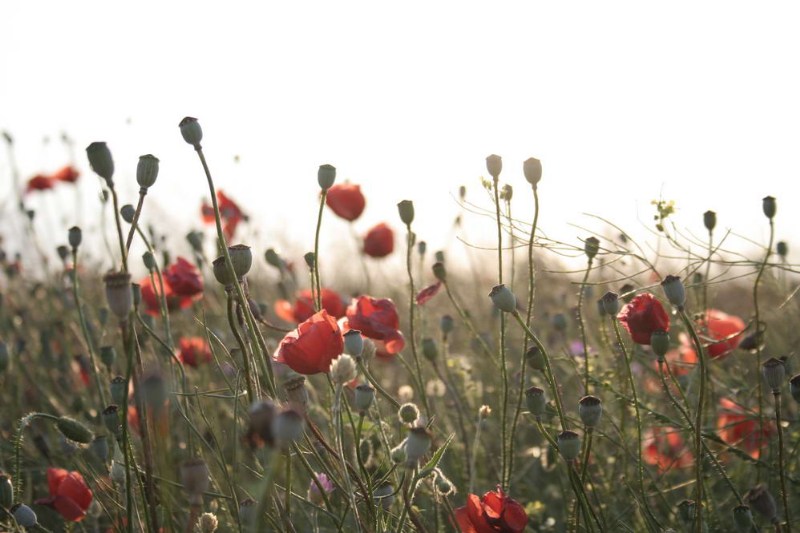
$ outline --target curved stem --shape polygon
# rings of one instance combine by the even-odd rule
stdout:
[[[409,335],[411,348],[419,391],[428,421],[431,416],[430,408],[425,389],[425,385],[416,344],[415,323],[415,289],[412,268],[412,263],[411,259],[412,255],[414,235],[411,230],[410,224],[407,225],[406,267],[409,280]]]
[[[314,275],[316,286],[315,288],[312,282],[312,293],[315,309],[316,312],[322,309],[321,297],[321,287],[319,271],[319,239],[323,213],[327,195],[327,190],[323,189],[321,195],[315,234],[314,255]]]

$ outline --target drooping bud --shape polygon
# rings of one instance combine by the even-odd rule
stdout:
[[[375,395],[375,389],[367,383],[362,383],[355,388],[354,403],[359,412],[363,414],[367,412],[374,401]]]
[[[142,256],[143,263],[144,265],[150,273],[154,272],[156,268],[156,261],[154,256],[151,251],[146,251]]]
[[[600,399],[594,396],[589,395],[583,397],[579,402],[579,415],[583,423],[587,427],[595,427],[598,425],[602,415],[602,404]]]
[[[432,268],[433,273],[435,277],[438,281],[445,282],[447,281],[447,274],[445,266],[443,262],[437,261]]]
[[[769,219],[775,218],[776,210],[776,200],[773,196],[768,196],[763,198],[762,203],[762,208],[765,215]]]
[[[526,404],[530,413],[538,418],[544,416],[546,409],[546,399],[544,395],[544,390],[534,386],[525,390]]]
[[[228,251],[234,271],[234,273],[238,279],[242,279],[250,270],[252,265],[252,252],[249,246],[242,244],[239,244],[228,247]]]
[[[110,272],[104,276],[103,281],[104,279],[107,301],[110,309],[120,321],[126,321],[132,308],[131,274],[124,272]]]
[[[584,242],[584,250],[585,254],[589,260],[592,260],[597,254],[599,252],[600,244],[599,240],[595,237],[588,237]]]
[[[315,265],[316,261],[316,257],[314,252],[307,252],[304,256],[304,260],[309,269],[313,269]]]
[[[784,362],[781,360],[773,357],[766,361],[762,365],[762,374],[768,386],[771,390],[773,394],[780,394],[780,390],[784,383],[786,371]]]
[[[560,432],[557,438],[557,443],[561,454],[564,459],[569,462],[576,460],[580,454],[581,448],[581,443],[580,436],[575,432],[568,430]]]
[[[181,482],[185,489],[189,498],[190,505],[201,505],[203,494],[209,487],[209,476],[210,474],[207,463],[201,458],[194,458],[186,461],[182,464],[180,470],[181,478]]]
[[[651,335],[651,347],[654,353],[657,357],[658,361],[663,362],[665,355],[669,349],[670,345],[670,338],[667,332],[660,330],[656,330]]]
[[[343,335],[344,343],[344,352],[355,358],[361,357],[364,349],[364,340],[361,334],[360,330],[351,329]]]
[[[398,411],[398,416],[401,422],[405,424],[412,424],[419,418],[420,414],[418,407],[414,404],[409,402],[401,405]]]
[[[187,143],[192,145],[196,150],[200,149],[200,143],[202,140],[203,135],[202,130],[197,119],[192,117],[186,117],[178,124],[183,138]]]
[[[69,417],[61,416],[56,420],[56,426],[61,433],[68,439],[81,444],[87,444],[91,442],[94,437],[94,435],[90,429],[80,422]]]
[[[94,172],[104,179],[109,187],[113,186],[114,163],[109,149],[105,142],[93,142],[86,149],[87,156],[91,167]]]
[[[336,168],[329,164],[324,164],[319,167],[318,174],[318,183],[321,188],[326,191],[331,188],[334,184],[336,177]]]
[[[265,251],[264,257],[267,264],[279,270],[283,270],[283,262],[280,257],[276,250],[270,248]]]
[[[12,506],[14,494],[13,486],[11,480],[8,475],[0,472],[0,509],[8,509]]]
[[[409,200],[403,200],[397,204],[399,214],[401,220],[406,226],[410,226],[414,219],[415,214],[413,202]]]
[[[684,284],[679,277],[673,275],[669,275],[660,283],[668,300],[671,304],[679,309],[683,309],[685,303],[686,297]]]
[[[703,220],[705,228],[710,232],[713,231],[717,223],[716,214],[714,211],[708,210],[703,215]]]
[[[532,157],[523,162],[523,170],[525,178],[532,186],[534,189],[537,188],[538,184],[542,176],[542,166],[540,160]]]
[[[497,155],[493,154],[486,157],[486,167],[488,172],[496,182],[497,181],[502,170],[502,158]]]
[[[141,188],[147,189],[155,184],[158,175],[159,169],[159,159],[150,154],[140,156],[137,167],[137,182]]]
[[[330,377],[335,385],[343,385],[355,379],[357,373],[357,369],[355,361],[349,354],[342,354],[331,363],[330,372]]]
[[[74,226],[68,229],[68,241],[73,250],[76,250],[80,245],[82,241],[82,232],[81,228],[77,226]]]
[[[511,313],[516,311],[516,298],[512,291],[503,284],[492,287],[492,291],[488,294],[496,308],[502,311]]]
[[[616,293],[608,291],[604,294],[601,300],[602,300],[605,311],[609,316],[614,317],[619,313],[620,307],[619,297]]]

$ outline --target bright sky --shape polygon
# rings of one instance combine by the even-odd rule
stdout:
[[[270,245],[296,243],[305,251],[312,246],[317,200],[316,168],[323,162],[337,166],[339,178],[361,183],[369,204],[357,227],[360,232],[383,219],[400,228],[395,205],[401,198],[415,201],[420,237],[441,247],[457,210],[454,199],[460,184],[468,185],[468,199],[488,206],[480,184],[486,155],[496,153],[504,157],[502,180],[515,186],[514,210],[523,220],[532,217],[530,190],[522,175],[522,160],[535,155],[543,164],[541,226],[548,234],[576,243],[588,233],[567,224],[603,228],[580,213],[589,212],[614,220],[631,233],[642,234],[637,221],[652,217],[651,198],[677,199],[679,226],[702,236],[702,212],[715,209],[721,229],[730,228],[756,239],[766,239],[767,223],[761,212],[762,196],[778,197],[777,237],[798,244],[793,229],[800,226],[798,148],[800,144],[800,5],[794,2],[314,2],[81,2],[9,0],[0,9],[0,129],[13,133],[22,177],[53,170],[68,158],[58,139],[62,130],[75,139],[87,199],[98,192],[82,149],[92,141],[106,140],[113,151],[125,203],[136,200],[135,169],[139,154],[152,153],[161,159],[161,174],[145,206],[144,220],[170,225],[181,240],[207,191],[195,154],[181,139],[177,125],[184,115],[198,116],[205,133],[204,146],[218,186],[240,201],[261,227],[260,251]],[[64,191],[49,199],[33,199],[40,209],[73,205],[72,195]],[[0,155],[0,204],[10,189],[6,152]],[[324,222],[328,237],[347,230],[329,211]],[[479,222],[491,237],[491,222]]]

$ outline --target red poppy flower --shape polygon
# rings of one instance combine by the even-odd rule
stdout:
[[[174,294],[180,297],[194,297],[202,294],[203,290],[203,280],[199,272],[195,266],[184,258],[178,257],[177,262],[171,265],[164,270],[163,275],[165,282],[169,284],[171,289]]]
[[[422,289],[416,296],[416,301],[417,305],[423,305],[436,295],[442,287],[442,283],[443,282],[439,281],[435,283]]]
[[[342,354],[344,349],[344,343],[341,331],[335,319],[324,309],[313,315],[284,337],[277,349],[275,359],[279,362],[284,363],[296,372],[306,375],[328,372],[332,361]]]
[[[368,231],[364,239],[364,243],[363,250],[366,255],[376,258],[384,257],[392,253],[394,246],[394,234],[392,229],[384,223],[379,223]]]
[[[376,299],[369,296],[361,296],[353,299],[346,311],[347,327],[361,331],[362,335],[371,339],[384,342],[386,351],[390,354],[399,353],[404,347],[405,342],[403,335],[399,330],[399,317],[394,303],[389,299]]]
[[[26,186],[26,193],[33,191],[39,191],[48,190],[53,188],[55,184],[54,180],[50,177],[42,174],[40,174],[31,178],[28,182]]]
[[[643,436],[643,452],[642,457],[645,463],[656,466],[661,474],[673,468],[684,468],[693,464],[693,456],[686,448],[685,442],[677,429],[665,427],[654,427],[647,430]]]
[[[178,357],[183,364],[196,368],[202,364],[211,362],[212,358],[212,353],[206,340],[200,337],[182,337],[179,341]]]
[[[77,522],[83,519],[93,499],[93,495],[80,473],[76,471],[69,472],[60,468],[48,468],[47,475],[50,497],[45,499],[37,500],[35,503],[52,506],[68,522]]]
[[[294,306],[289,301],[281,299],[276,301],[274,305],[274,309],[279,318],[287,322],[292,322],[299,323],[304,321],[314,314],[314,306],[311,290],[298,291]],[[330,315],[337,319],[342,318],[345,314],[345,305],[340,295],[334,291],[326,288],[321,288],[321,298],[322,308],[326,310]]]
[[[51,179],[58,182],[73,183],[77,182],[80,175],[79,171],[71,165],[66,165],[54,173],[51,177]]]
[[[730,354],[739,344],[742,339],[742,333],[746,326],[743,320],[736,316],[727,314],[721,311],[714,309],[707,309],[704,318],[699,321],[701,340],[703,337],[720,342],[712,342],[706,345],[706,351],[711,358],[723,358]]]
[[[623,326],[630,334],[634,342],[641,345],[650,345],[650,339],[653,331],[669,331],[669,318],[661,303],[651,293],[644,293],[637,296],[621,310],[617,316]]]
[[[328,190],[326,198],[326,204],[335,214],[344,219],[351,222],[357,219],[362,213],[365,207],[365,198],[361,192],[360,186],[348,183],[334,185]]]
[[[243,220],[247,221],[247,218],[237,204],[220,190],[217,190],[217,201],[223,228],[223,232],[227,240],[231,241],[238,225]],[[215,216],[213,207],[204,200],[201,210],[201,214],[204,222],[208,224],[215,224]]]
[[[761,449],[766,446],[769,440],[776,431],[772,423],[766,422],[763,427],[763,432],[760,424],[755,415],[749,415],[742,406],[726,398],[721,398],[719,402],[720,411],[717,418],[717,428],[720,438],[730,445],[742,448],[754,459],[759,458]]]
[[[474,494],[469,494],[465,506],[455,510],[455,514],[458,525],[462,533],[520,533],[525,530],[528,523],[528,517],[522,505],[513,499],[506,496],[498,485],[497,490],[488,492],[481,498]]]

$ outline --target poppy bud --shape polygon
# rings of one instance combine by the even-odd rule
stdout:
[[[159,159],[150,154],[140,156],[137,167],[137,182],[141,188],[146,189],[154,185],[158,176],[159,166]]]
[[[502,169],[502,158],[497,155],[493,154],[486,157],[486,167],[488,172],[496,182],[498,179],[500,173]]]
[[[104,425],[115,438],[120,436],[120,418],[118,406],[111,404],[102,411],[101,416]]]
[[[81,228],[77,226],[74,226],[68,229],[68,241],[73,250],[76,250],[80,246],[82,239],[82,232]]]
[[[438,492],[443,496],[452,495],[455,491],[455,486],[438,468],[433,471],[436,473],[435,485]]]
[[[203,493],[208,489],[209,483],[209,470],[205,461],[201,457],[188,460],[182,464],[180,469],[181,481],[189,497],[189,501],[191,505],[201,505]]]
[[[438,261],[433,265],[432,270],[434,275],[437,280],[442,282],[446,282],[447,278],[447,274],[445,266],[443,262]]]
[[[401,405],[398,411],[398,416],[401,422],[407,424],[412,424],[419,418],[420,414],[418,407],[412,403],[406,403]]]
[[[270,248],[265,251],[265,261],[271,266],[281,271],[283,267],[283,263],[279,255],[273,248]]]
[[[225,287],[233,286],[236,280],[234,273],[228,267],[224,256],[220,256],[212,262],[212,271],[216,280]]]
[[[602,414],[602,404],[600,399],[594,396],[588,395],[590,396],[584,396],[579,402],[579,415],[583,423],[587,427],[594,427],[598,425]]]
[[[114,163],[110,151],[105,142],[93,142],[86,149],[88,159],[91,167],[94,172],[104,179],[109,187],[113,186]]]
[[[413,427],[410,431],[406,440],[405,448],[406,456],[406,464],[409,468],[415,466],[430,449],[432,444],[432,437],[429,431],[423,427]]]
[[[6,371],[10,365],[10,356],[7,345],[4,341],[0,341],[0,374]]]
[[[4,474],[0,474],[0,509],[8,509],[12,506],[14,493],[12,482],[8,475]]]
[[[318,181],[320,188],[326,191],[332,187],[335,181],[336,175],[336,168],[329,164],[324,164],[319,167],[318,174]]]
[[[762,374],[767,384],[771,389],[773,394],[780,394],[780,390],[785,379],[785,365],[783,361],[773,357],[762,364]]]
[[[122,218],[126,223],[131,224],[133,221],[135,214],[135,209],[133,205],[129,204],[124,204],[120,209],[120,214]]]
[[[669,275],[660,283],[668,300],[671,304],[679,309],[682,309],[685,303],[686,298],[684,285],[679,277],[673,275]]]
[[[685,499],[678,504],[678,514],[681,520],[686,524],[690,524],[694,521],[696,513],[696,504],[694,500]]]
[[[445,263],[445,256],[444,251],[440,250],[437,250],[434,254],[434,258],[435,262]]]
[[[307,266],[311,269],[313,269],[316,261],[316,257],[314,253],[315,252],[307,252],[304,256],[304,260]]]
[[[601,298],[605,311],[609,316],[614,317],[619,313],[620,307],[619,297],[616,293],[612,292],[608,292]]]
[[[651,347],[660,362],[664,362],[664,357],[669,349],[670,343],[670,338],[668,333],[662,330],[655,330],[651,335],[650,341]]]
[[[64,416],[57,418],[56,425],[60,432],[68,439],[78,443],[85,444],[90,443],[94,436],[91,430],[80,422],[71,418]]]
[[[242,279],[249,271],[252,265],[252,252],[249,246],[238,244],[229,247],[228,250],[231,260],[233,266],[234,272],[238,279]]]
[[[427,250],[427,245],[426,241],[420,241],[417,245],[417,249],[418,255],[423,256],[424,256]]]
[[[716,213],[710,210],[703,213],[703,219],[704,225],[709,232],[713,231],[716,225],[717,220],[716,219]]]
[[[773,196],[768,196],[763,198],[762,203],[762,208],[765,215],[768,219],[772,219],[776,213],[776,200]]]
[[[368,411],[375,398],[375,389],[368,384],[364,383],[357,386],[355,390],[354,402],[356,407],[362,414]]]
[[[557,438],[557,443],[561,454],[564,459],[569,462],[577,459],[580,454],[581,446],[580,436],[575,432],[568,430],[560,432]]]
[[[754,524],[752,513],[749,507],[745,505],[739,505],[733,509],[733,514],[734,524],[737,530],[744,533],[752,532]]]
[[[745,503],[749,505],[751,509],[754,509],[765,518],[772,523],[778,522],[777,513],[777,508],[775,500],[765,485],[760,484],[755,487],[748,490],[744,497]]]
[[[330,377],[335,385],[343,385],[355,379],[357,372],[356,364],[353,358],[347,354],[342,354],[331,363],[330,372]]]
[[[192,145],[196,150],[200,150],[200,145],[203,135],[202,130],[197,119],[192,117],[186,117],[178,124],[183,138],[187,143]]]
[[[489,296],[495,306],[502,311],[510,313],[516,311],[516,300],[515,296],[511,290],[507,288],[503,283],[492,288]]]
[[[594,237],[588,237],[584,242],[584,250],[585,254],[589,260],[592,260],[597,254],[599,250],[600,244],[599,240]]]
[[[539,348],[534,345],[526,352],[525,359],[528,364],[532,369],[540,371],[544,371],[546,366],[545,361],[543,354]]]
[[[127,380],[120,376],[116,376],[111,380],[110,389],[111,397],[113,402],[118,405],[126,405],[126,393],[128,386]]]
[[[364,348],[364,340],[360,331],[351,329],[343,335],[344,343],[344,349],[345,353],[353,357],[357,358],[362,355]]]
[[[29,528],[37,526],[38,522],[37,516],[33,510],[28,506],[22,503],[18,503],[9,509],[12,515],[19,526]]]
[[[437,358],[438,354],[438,349],[436,344],[435,339],[428,337],[422,339],[422,349],[423,355],[427,360],[433,361]]]
[[[110,272],[103,277],[105,285],[106,296],[109,307],[119,320],[123,321],[127,319],[132,307],[131,277],[129,273],[125,272]]]
[[[56,247],[57,254],[62,261],[65,261],[69,256],[69,248],[65,245],[60,245]]]
[[[784,241],[779,241],[776,245],[776,250],[777,254],[781,257],[781,259],[785,260],[788,253],[788,244]]]
[[[542,166],[540,160],[532,157],[524,161],[523,166],[523,170],[525,178],[535,189],[542,176]]]
[[[301,413],[305,413],[308,402],[308,392],[305,386],[306,377],[302,376],[298,376],[289,380],[284,383],[284,389],[286,390],[288,403],[291,407]]]
[[[414,215],[415,215],[413,202],[409,200],[403,200],[397,204],[399,214],[401,220],[406,226],[410,226],[414,219]]]
[[[440,320],[440,329],[443,334],[446,335],[453,331],[455,324],[453,317],[450,315],[443,315]]]
[[[150,273],[154,272],[156,267],[156,263],[154,255],[150,251],[146,251],[142,256],[143,261],[144,265]]]
[[[544,390],[534,386],[525,390],[526,404],[530,413],[538,418],[544,415],[546,410],[546,400],[544,394]]]
[[[305,427],[303,416],[295,410],[290,408],[282,411],[272,420],[271,430],[277,441],[287,445],[298,441],[304,433]]]
[[[800,374],[797,374],[790,379],[790,391],[793,398],[800,404]]]
[[[244,525],[252,523],[255,519],[257,511],[257,506],[256,501],[250,498],[240,501],[239,506],[238,515],[240,523]]]

